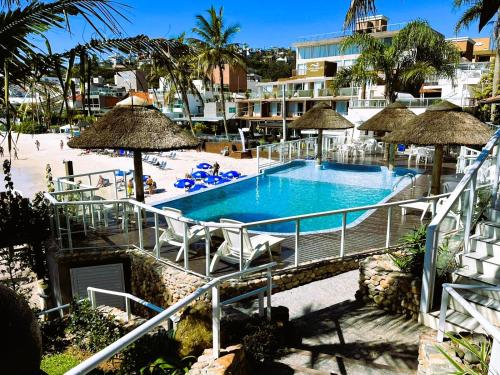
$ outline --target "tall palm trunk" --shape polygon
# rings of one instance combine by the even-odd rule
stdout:
[[[184,112],[188,119],[188,122],[190,127],[191,133],[195,136],[190,108],[189,107],[189,102],[186,91],[183,88],[181,91],[182,102],[183,101]]]
[[[79,74],[80,76],[80,92],[82,103],[82,110],[85,114],[86,102],[85,75],[85,65],[86,55],[83,51],[80,55],[80,67],[79,65],[80,70]]]
[[[225,105],[224,88],[223,67],[220,63],[219,68],[220,79],[221,93],[221,101],[223,116],[223,123],[226,137],[229,141],[228,126],[227,128],[226,110]]]
[[[6,58],[4,61],[4,95],[5,111],[6,123],[7,141],[9,154],[10,154],[12,145],[12,139],[10,125],[9,101],[9,81],[8,76],[9,78],[8,67],[8,61]]]

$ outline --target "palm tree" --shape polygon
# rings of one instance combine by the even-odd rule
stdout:
[[[6,123],[9,152],[11,148],[10,121],[8,89],[9,84],[21,82],[22,78],[30,75],[30,60],[40,49],[36,47],[32,40],[33,35],[44,37],[45,32],[52,28],[69,28],[69,16],[82,16],[101,37],[100,26],[102,26],[114,33],[118,33],[120,29],[118,18],[123,17],[112,0],[57,0],[49,2],[33,1],[24,3],[17,0],[2,0],[0,3],[2,10],[0,10],[0,65],[3,69],[4,82],[3,89],[4,104],[6,116]]]
[[[455,74],[454,63],[458,62],[459,55],[458,50],[430,27],[426,21],[418,20],[408,23],[393,39],[389,45],[384,40],[375,38],[372,34],[356,33],[345,38],[341,45],[341,51],[353,46],[358,46],[362,49],[360,55],[352,67],[340,72],[338,78],[334,80],[334,85],[339,88],[347,82],[353,82],[364,83],[382,78],[385,82],[384,96],[388,103],[392,103],[396,100],[398,91],[405,91],[417,94],[422,84],[427,77],[437,75],[453,79]]]
[[[492,6],[491,1],[483,0],[454,0],[454,5],[458,8],[468,4],[470,7],[464,11],[464,12],[457,23],[455,29],[456,32],[468,27],[473,23],[478,21],[481,22],[484,13],[490,12],[494,9]],[[500,23],[500,13],[498,3],[496,7],[496,12],[493,13],[489,19],[491,20],[496,13],[496,20],[494,24],[494,36],[496,40],[497,48],[496,47],[493,81],[491,96],[495,96],[497,93],[497,89],[500,82],[500,52],[498,43],[500,42],[500,35],[499,31]],[[496,104],[491,105],[490,121],[495,121]]]
[[[224,81],[223,77],[224,65],[244,67],[244,58],[238,53],[237,44],[231,42],[233,37],[241,30],[237,24],[226,27],[223,16],[223,10],[222,6],[217,12],[213,6],[207,11],[208,15],[208,19],[201,15],[196,15],[196,27],[192,30],[199,38],[191,38],[190,41],[196,49],[199,60],[207,74],[212,74],[217,68],[220,76],[221,100],[223,116],[223,121],[226,137],[229,139],[226,115],[224,91]]]

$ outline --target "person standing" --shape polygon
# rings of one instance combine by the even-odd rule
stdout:
[[[35,141],[35,145],[37,149],[38,152],[40,148],[40,143],[38,139]]]
[[[64,144],[63,140],[61,140],[60,143],[60,149],[63,150]]]
[[[129,178],[127,185],[127,190],[129,198],[131,196],[132,196],[134,186],[132,177],[130,180]]]
[[[2,146],[0,146],[0,157],[4,157],[4,150]]]
[[[15,160],[19,160],[18,155],[17,149],[14,149],[14,158]]]
[[[213,174],[214,176],[218,176],[219,174],[220,165],[216,161],[213,165]]]

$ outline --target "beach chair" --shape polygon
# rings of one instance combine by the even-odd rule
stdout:
[[[412,203],[404,204],[400,206],[402,210],[402,214],[404,217],[407,213],[407,209],[412,209],[422,211],[420,219],[421,223],[423,221],[427,212],[432,212],[433,207],[431,200],[426,202],[416,202]],[[447,218],[455,222],[455,229],[457,230],[462,226],[461,218],[460,214],[451,210],[447,214]],[[444,205],[446,201],[446,198],[440,198],[436,205],[436,213],[433,212],[433,216],[438,213],[444,209]],[[459,200],[459,206],[461,206],[461,202]]]
[[[180,247],[179,248],[175,261],[178,262],[184,257],[184,230],[186,224],[180,221],[179,218],[183,216],[181,211],[173,208],[165,207],[162,209],[168,214],[165,218],[167,223],[167,229],[160,228],[161,234],[159,238],[159,245],[160,249],[165,244],[176,246]],[[206,228],[200,225],[195,225],[188,228],[188,247],[191,244],[199,241],[205,239],[206,233],[207,232]],[[217,228],[208,228],[208,235],[210,236],[220,229]],[[157,250],[156,245],[153,251]]]
[[[161,161],[159,165],[158,166],[159,168],[163,170],[167,168],[167,162],[165,161]]]
[[[284,241],[284,238],[267,235],[258,235],[250,238],[247,230],[243,228],[243,269],[249,268],[251,262],[263,255],[268,254],[272,262],[272,250],[281,250],[281,241]],[[220,260],[234,264],[239,264],[241,251],[240,240],[240,230],[235,228],[222,228],[222,232],[224,241],[217,250],[211,263],[209,272],[213,272]],[[237,224],[242,224],[241,222],[229,219],[220,219],[220,223]]]

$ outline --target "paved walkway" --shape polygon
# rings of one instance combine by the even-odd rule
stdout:
[[[301,339],[299,344],[293,345],[286,354],[265,372],[275,374],[377,374],[415,374],[418,363],[418,343],[419,335],[425,328],[417,323],[405,319],[399,315],[389,314],[372,306],[359,305],[354,299],[354,294],[358,287],[358,271],[353,271],[273,295],[273,304],[287,306],[290,310],[290,317]]]

